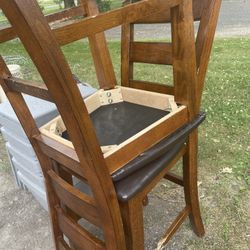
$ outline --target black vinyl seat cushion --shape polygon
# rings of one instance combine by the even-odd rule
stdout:
[[[125,202],[135,196],[139,192],[148,184],[169,164],[182,148],[186,141],[189,134],[202,123],[205,119],[205,113],[200,113],[194,120],[188,123],[176,131],[172,134],[165,138],[155,145],[131,161],[123,167],[112,174],[112,178],[114,185],[116,189],[118,200],[121,202]],[[80,181],[76,187],[84,192],[84,185]]]
[[[101,106],[90,114],[90,117],[93,123],[99,142],[100,146],[114,145],[118,145],[142,130],[155,122],[170,113],[167,111],[154,108],[136,104],[127,102],[123,102],[117,103]],[[62,135],[62,137],[69,140],[70,139],[66,130]]]
[[[188,123],[179,129],[174,133],[167,137],[139,156],[114,173],[112,177],[116,190],[119,201],[124,202],[130,199],[134,196],[139,192],[148,184],[169,164],[178,153],[184,145],[186,141],[189,134],[202,123],[205,119],[205,113],[200,113],[194,120]]]
[[[139,192],[157,176],[171,161],[177,154],[183,146],[186,138],[184,138],[170,150],[166,153],[157,159],[147,164],[147,165],[140,169],[134,172],[130,175],[114,183],[116,189],[117,195],[119,201],[124,202],[130,199],[134,196]]]

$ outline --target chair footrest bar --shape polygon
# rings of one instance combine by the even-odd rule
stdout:
[[[171,225],[167,230],[163,237],[161,239],[158,243],[156,250],[161,250],[163,246],[167,245],[166,244],[170,239],[173,235],[178,229],[182,223],[190,213],[190,207],[188,206],[186,206],[179,214]]]
[[[181,186],[184,186],[183,178],[175,174],[171,173],[167,173],[164,177],[164,178]]]

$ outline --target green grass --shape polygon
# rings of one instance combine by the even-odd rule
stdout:
[[[46,15],[60,11],[60,7],[58,3],[57,5],[53,0],[40,0],[40,3],[43,9],[43,13]],[[111,9],[115,9],[121,7],[122,3],[122,1],[120,0],[111,0]],[[2,12],[0,10],[0,28],[1,26],[2,25],[6,25],[8,22]]]
[[[249,128],[250,118],[250,52],[250,38],[236,38],[232,39],[219,39],[215,41],[208,72],[203,97],[202,110],[206,111],[207,115],[206,122],[200,127],[200,169],[201,191],[204,197],[201,201],[203,214],[208,236],[201,240],[194,239],[189,241],[190,249],[247,249],[247,236],[249,216],[249,203],[250,183],[250,132]],[[64,54],[69,61],[73,72],[82,80],[97,86],[97,82],[87,42],[78,42],[63,48]],[[39,80],[37,72],[18,41],[13,41],[1,45],[0,54],[4,56],[14,56],[18,55],[24,57],[20,62],[25,78]],[[163,66],[150,66],[141,64],[136,67],[136,75],[138,79],[166,82],[170,82],[172,78],[170,69]],[[118,81],[120,73],[120,46],[118,42],[110,42],[109,46]],[[226,168],[230,169],[233,173],[223,173]]]
[[[216,40],[214,46],[207,77],[203,98],[202,109],[206,111],[207,115],[207,119],[203,130],[204,134],[201,138],[205,145],[203,155],[204,159],[212,164],[214,161],[219,159],[222,167],[228,167],[232,168],[235,175],[249,184],[249,159],[250,145],[249,127],[250,109],[249,103],[250,97],[250,54],[245,52],[250,50],[250,39],[237,38],[235,39],[220,39]],[[63,50],[66,57],[69,61],[73,72],[81,79],[97,87],[97,81],[89,47],[87,42],[76,42],[71,45],[63,47]],[[17,63],[21,64],[23,73],[27,79],[39,80],[39,76],[35,68],[21,45],[16,41],[12,41],[1,45],[0,52],[3,56],[21,56],[26,59],[22,59]],[[163,66],[153,66],[145,64],[138,64],[135,68],[135,76],[139,79],[158,81],[164,83],[168,83],[172,81],[171,68]],[[119,42],[110,42],[109,45],[118,82],[120,81],[120,46]]]

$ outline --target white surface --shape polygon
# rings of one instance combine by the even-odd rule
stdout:
[[[7,100],[7,98],[1,86],[0,87],[0,103],[1,103]]]

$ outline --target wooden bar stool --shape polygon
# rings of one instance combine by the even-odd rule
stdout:
[[[137,250],[144,249],[143,220],[143,204],[146,196],[163,177],[184,187],[186,205],[169,228],[157,246],[160,250],[189,215],[195,233],[200,237],[205,233],[200,214],[197,187],[197,159],[198,127],[205,118],[205,114],[199,111],[202,91],[221,1],[215,0],[192,1],[188,0],[146,0],[124,6],[125,7],[99,15],[95,0],[81,0],[81,5],[62,12],[44,17],[35,0],[0,0],[0,7],[12,26],[0,30],[0,43],[18,37],[31,57],[44,82],[44,86],[38,86],[34,83],[13,77],[1,56],[0,61],[0,82],[34,149],[41,165],[45,180],[51,222],[56,249],[130,249]],[[83,101],[75,80],[60,47],[86,37],[89,41],[100,89],[94,94]],[[133,79],[133,62],[138,62],[173,65],[174,88],[167,86]],[[137,23],[167,23],[171,23],[172,35],[172,43],[141,43],[133,41],[133,26]],[[42,127],[38,128],[21,94],[26,94],[55,103],[61,115]],[[104,31],[122,24],[122,77],[121,86],[117,85],[115,74],[105,38]],[[86,228],[78,223],[81,217],[102,230],[103,238],[98,238]],[[173,175],[169,171],[181,157],[183,160],[183,178]],[[199,30],[195,41],[193,19],[200,20]],[[79,180],[76,185],[73,181],[73,177]]]

